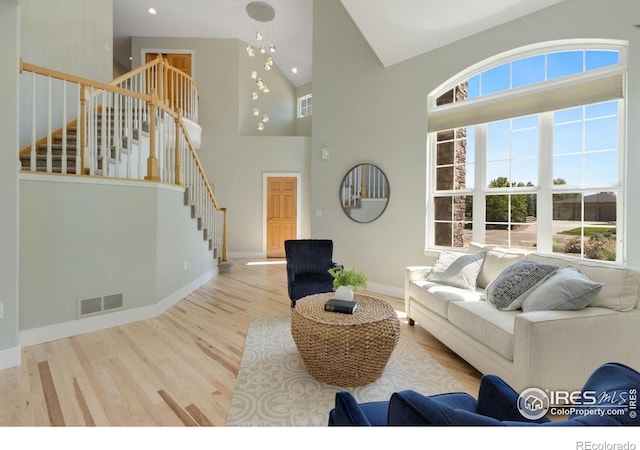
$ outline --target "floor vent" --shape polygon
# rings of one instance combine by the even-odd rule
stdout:
[[[93,315],[123,308],[123,294],[119,294],[109,295],[108,296],[91,298],[79,300],[78,305],[78,317],[82,317],[90,315]]]

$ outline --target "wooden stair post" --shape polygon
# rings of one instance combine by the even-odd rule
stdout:
[[[156,89],[151,89],[150,96],[151,94],[151,99],[148,103],[149,109],[149,144],[150,142],[149,156],[147,162],[147,175],[145,176],[145,180],[154,181],[161,181],[161,178],[159,174],[159,166],[158,159],[156,155],[156,109],[158,105],[158,97]]]

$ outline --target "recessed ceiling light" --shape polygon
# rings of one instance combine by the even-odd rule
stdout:
[[[297,67],[292,67],[291,70],[292,73],[297,74],[298,72],[298,71]]]
[[[148,11],[149,14],[156,15],[157,13],[157,11],[153,8],[149,8]]]

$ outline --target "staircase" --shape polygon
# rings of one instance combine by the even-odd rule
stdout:
[[[48,141],[46,137],[36,143],[35,172],[41,172],[61,174],[89,175],[88,168],[83,171],[78,149],[78,133],[77,120],[67,125],[65,137],[62,129],[51,134],[51,167],[49,171],[47,165]],[[102,143],[102,134],[106,129],[109,136],[105,141],[108,151],[104,152],[102,146],[97,147],[98,160],[94,175],[103,176],[103,166],[105,162],[113,166],[122,161],[126,157],[130,157],[139,142],[140,131],[136,128],[130,131],[131,138],[124,136],[118,149],[116,151],[116,142],[114,138],[114,111],[110,110],[106,117],[108,117],[108,125],[103,126],[101,113],[96,117],[97,141]],[[21,150],[20,156],[21,168],[24,171],[31,171],[31,148]],[[119,112],[121,131],[127,126],[122,119],[124,112]],[[141,129],[148,134],[148,123],[143,123]],[[66,165],[63,163],[66,158]]]
[[[185,190],[185,203],[213,254],[221,272],[229,271],[232,265],[226,259],[226,209],[218,206],[182,117],[183,111],[174,111],[160,99],[165,98],[167,73],[176,70],[159,58],[107,84],[100,83],[21,62],[21,69],[29,97],[22,104],[30,104],[32,123],[21,123],[22,135],[29,129],[33,141],[20,152],[19,161],[23,172],[81,176],[85,175],[158,182],[183,186]],[[181,86],[192,85],[191,90],[182,88],[189,100],[175,103],[191,105],[191,109],[183,113],[197,129],[197,93],[194,81],[185,75],[174,74],[172,80],[181,75],[186,78]],[[37,122],[35,112],[45,108],[48,100],[48,115],[53,111],[63,111],[62,117],[78,117],[57,131],[51,131],[54,116]],[[35,136],[44,126],[45,136],[36,141]],[[53,99],[60,98],[59,105],[52,105]],[[41,91],[48,92],[43,101]]]
[[[77,167],[81,164],[77,163],[78,154],[77,147],[77,127],[67,127],[66,146],[66,152],[63,149],[63,141],[64,137],[61,133],[52,136],[51,153],[51,173],[62,173],[75,174],[79,173]],[[35,171],[40,172],[48,172],[47,165],[47,157],[48,143],[41,143],[36,145],[35,167]],[[31,157],[29,149],[25,149],[20,155],[21,168],[25,171],[31,170]],[[65,153],[66,155],[66,163],[63,168],[63,161]]]

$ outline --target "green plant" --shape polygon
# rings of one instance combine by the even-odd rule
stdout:
[[[610,261],[616,261],[616,241],[603,235],[595,234],[589,238],[589,239],[585,244],[585,256],[590,259]]]
[[[579,237],[574,237],[566,243],[565,253],[576,253],[578,254],[581,253],[582,249],[582,239]]]
[[[351,286],[355,289],[359,287],[366,288],[368,280],[365,273],[354,268],[345,268],[341,266],[337,266],[332,268],[328,271],[333,278],[333,286],[334,290],[341,286]]]

